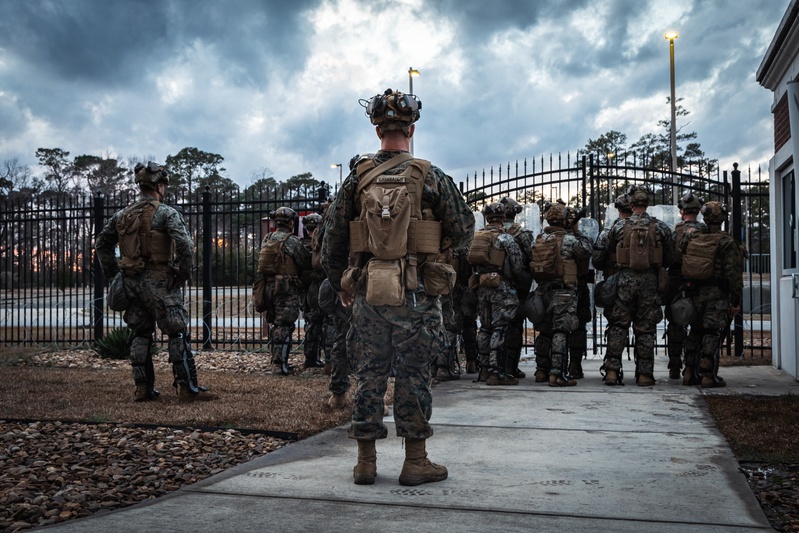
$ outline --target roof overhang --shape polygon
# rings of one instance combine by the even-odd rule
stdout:
[[[772,41],[757,71],[756,79],[760,85],[774,92],[778,87],[787,70],[799,53],[799,0],[791,0]]]

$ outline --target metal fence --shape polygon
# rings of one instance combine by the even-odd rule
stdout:
[[[732,211],[727,229],[736,240],[744,243],[750,252],[745,262],[744,281],[745,289],[743,311],[733,321],[723,347],[729,353],[742,354],[745,349],[762,357],[771,357],[771,324],[768,234],[768,182],[763,180],[759,170],[754,177],[750,170],[747,181],[743,181],[736,162],[732,171],[708,172],[706,167],[689,168],[686,172],[673,172],[645,167],[632,154],[625,158],[589,155],[576,158],[557,156],[505,165],[468,176],[461,188],[473,210],[478,211],[488,202],[497,201],[504,196],[511,196],[526,206],[523,224],[535,233],[540,231],[542,223],[541,205],[546,201],[565,200],[569,205],[587,208],[589,218],[581,221],[581,228],[594,236],[607,224],[615,220],[617,214],[613,206],[615,198],[634,184],[644,184],[654,192],[654,202],[648,211],[672,227],[680,220],[676,200],[690,190],[708,201],[715,200],[728,204]],[[589,335],[595,355],[604,348],[605,318],[594,309]],[[525,346],[533,346],[535,334],[531,324],[526,323]],[[591,271],[595,281],[601,280],[601,272]],[[659,334],[659,347],[665,347],[665,337]]]
[[[634,160],[554,156],[544,159],[518,162],[467,177],[459,186],[474,210],[502,196],[514,196],[524,205],[531,229],[540,230],[540,205],[544,199],[562,198],[572,205],[585,206],[596,231],[615,216],[612,201],[632,183],[645,183],[655,191],[657,212],[668,223],[675,223],[675,199],[691,189],[707,199],[723,200],[732,207],[730,230],[735,238],[744,240],[750,253],[746,263],[744,312],[735,319],[724,347],[728,351],[756,350],[762,357],[770,356],[771,342],[768,215],[768,185],[759,173],[743,183],[740,171],[677,173],[646,168]],[[105,303],[106,282],[92,255],[93,238],[114,212],[128,205],[134,199],[128,195],[86,196],[53,193],[43,197],[18,197],[0,203],[0,343],[75,346],[90,343],[123,324],[120,314],[109,310]],[[184,293],[191,317],[192,336],[208,348],[264,349],[267,339],[266,325],[252,307],[249,295],[256,273],[258,248],[268,229],[267,214],[283,204],[302,214],[318,210],[330,191],[325,184],[287,189],[279,186],[226,192],[206,190],[187,197],[167,197],[165,201],[183,213],[195,245],[195,272]],[[595,312],[590,332],[595,352],[603,347],[604,326],[601,315]],[[534,335],[528,323],[526,344],[531,347]],[[302,327],[297,328],[298,340],[302,340]]]

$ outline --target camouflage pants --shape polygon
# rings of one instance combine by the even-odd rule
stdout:
[[[324,341],[324,336],[325,330],[323,325],[325,318],[325,313],[319,308],[318,297],[321,280],[315,280],[312,280],[305,295],[305,302],[303,308],[304,330],[304,343],[303,347],[306,360],[316,361],[320,355]]]
[[[540,291],[546,311],[546,319],[535,326],[539,333],[535,344],[537,369],[556,375],[565,373],[568,363],[568,343],[570,335],[578,327],[577,308],[577,292],[576,288],[558,285],[555,289],[542,284],[535,291]]]
[[[480,321],[480,328],[477,336],[478,354],[478,360],[481,366],[495,372],[501,367],[503,371],[506,359],[506,337],[509,324],[517,312],[519,302],[516,289],[503,280],[497,288],[479,287],[478,292],[478,313]]]
[[[267,313],[267,319],[272,325],[270,332],[270,340],[272,359],[272,363],[281,364],[281,352],[286,344],[290,350],[292,337],[296,322],[299,317],[302,299],[302,287],[296,279],[290,282],[278,283],[271,279],[267,281],[266,292],[269,297],[270,303]]]
[[[657,325],[664,316],[658,299],[657,288],[657,274],[650,272],[637,272],[630,269],[625,269],[620,272],[617,298],[608,317],[607,346],[604,367],[609,370],[620,371],[622,367],[621,356],[628,343],[630,325],[632,324],[635,337],[634,351],[637,374],[652,376],[654,371],[655,336]]]
[[[677,368],[681,368],[683,361],[683,353],[688,333],[687,327],[679,326],[673,322],[671,314],[670,306],[666,306],[665,312],[665,316],[667,320],[667,350],[669,361],[669,369],[673,366]]]
[[[138,275],[126,275],[124,279],[125,290],[131,303],[123,315],[123,320],[134,333],[134,338],[131,345],[130,355],[134,381],[138,383],[146,383],[152,376],[146,376],[151,343],[156,326],[171,339],[168,344],[169,362],[178,363],[183,360],[184,341],[176,337],[181,334],[188,334],[187,328],[189,316],[184,304],[182,288],[176,287],[169,291],[167,271],[147,270]]]
[[[441,299],[443,326],[446,334],[442,336],[437,357],[436,356],[435,366],[444,368],[452,366],[456,356],[455,352],[457,343],[457,336],[462,329],[464,321],[462,312],[460,308],[460,301],[459,292],[454,291],[449,295],[442,295]]]
[[[435,345],[438,336],[443,334],[440,298],[427,295],[422,289],[414,293],[406,292],[407,302],[401,306],[374,306],[367,303],[363,293],[357,293],[352,309],[351,326],[347,336],[347,351],[355,361],[357,384],[355,392],[351,427],[348,434],[350,438],[372,440],[386,438],[389,431],[383,422],[384,398],[393,361],[396,365],[394,397],[394,414],[397,436],[402,438],[427,439],[434,433],[429,421],[432,414],[431,364],[436,356]]]
[[[515,314],[511,321],[509,322],[506,340],[506,349],[508,361],[508,367],[513,366],[511,370],[515,371],[521,356],[524,334],[524,324],[526,317],[523,307],[526,296],[523,298],[520,294],[519,299],[519,305]]]
[[[590,292],[587,283],[581,281],[577,287],[577,300],[576,313],[579,321],[577,329],[569,336],[569,347],[570,357],[580,360],[586,356],[587,352],[587,336],[586,325],[590,322],[592,317],[590,303]]]
[[[718,370],[719,352],[722,334],[730,321],[728,296],[717,287],[703,287],[692,300],[697,311],[697,320],[690,325],[690,331],[685,344],[685,352],[686,365],[697,369],[700,376],[715,376]]]
[[[325,319],[326,328],[325,337],[325,345],[326,361],[332,366],[328,388],[333,394],[342,394],[348,391],[350,387],[350,380],[349,376],[351,367],[347,349],[347,335],[349,328],[349,316],[338,302],[337,307],[341,309],[331,315],[327,315]]]

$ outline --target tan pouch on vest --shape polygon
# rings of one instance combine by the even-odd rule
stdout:
[[[497,272],[492,272],[488,273],[484,273],[479,275],[479,286],[486,288],[497,288],[500,284],[501,279],[501,275]]]
[[[367,279],[366,286],[366,300],[368,304],[379,306],[399,306],[405,304],[405,291],[404,274],[401,260],[382,260],[374,258],[367,263],[366,272]]]
[[[428,295],[449,295],[456,281],[456,272],[453,266],[447,263],[431,262],[427,261],[422,268],[422,276],[425,289]]]

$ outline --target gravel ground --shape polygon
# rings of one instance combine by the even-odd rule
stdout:
[[[118,424],[92,424],[49,422],[17,422],[0,420],[0,531],[14,532],[85,516],[98,512],[125,507],[147,499],[152,499],[289,444],[287,441],[255,433],[244,433],[234,430],[203,431],[198,429],[149,428]],[[741,463],[741,468],[773,527],[778,531],[799,532],[799,465],[771,465],[756,463]],[[205,352],[198,356],[204,371],[245,372],[269,372],[268,358],[259,353],[235,352]],[[100,360],[89,350],[34,355],[24,365],[74,368],[129,368],[127,361]],[[168,369],[168,362],[157,356],[156,365]],[[292,363],[301,367],[300,355]]]

